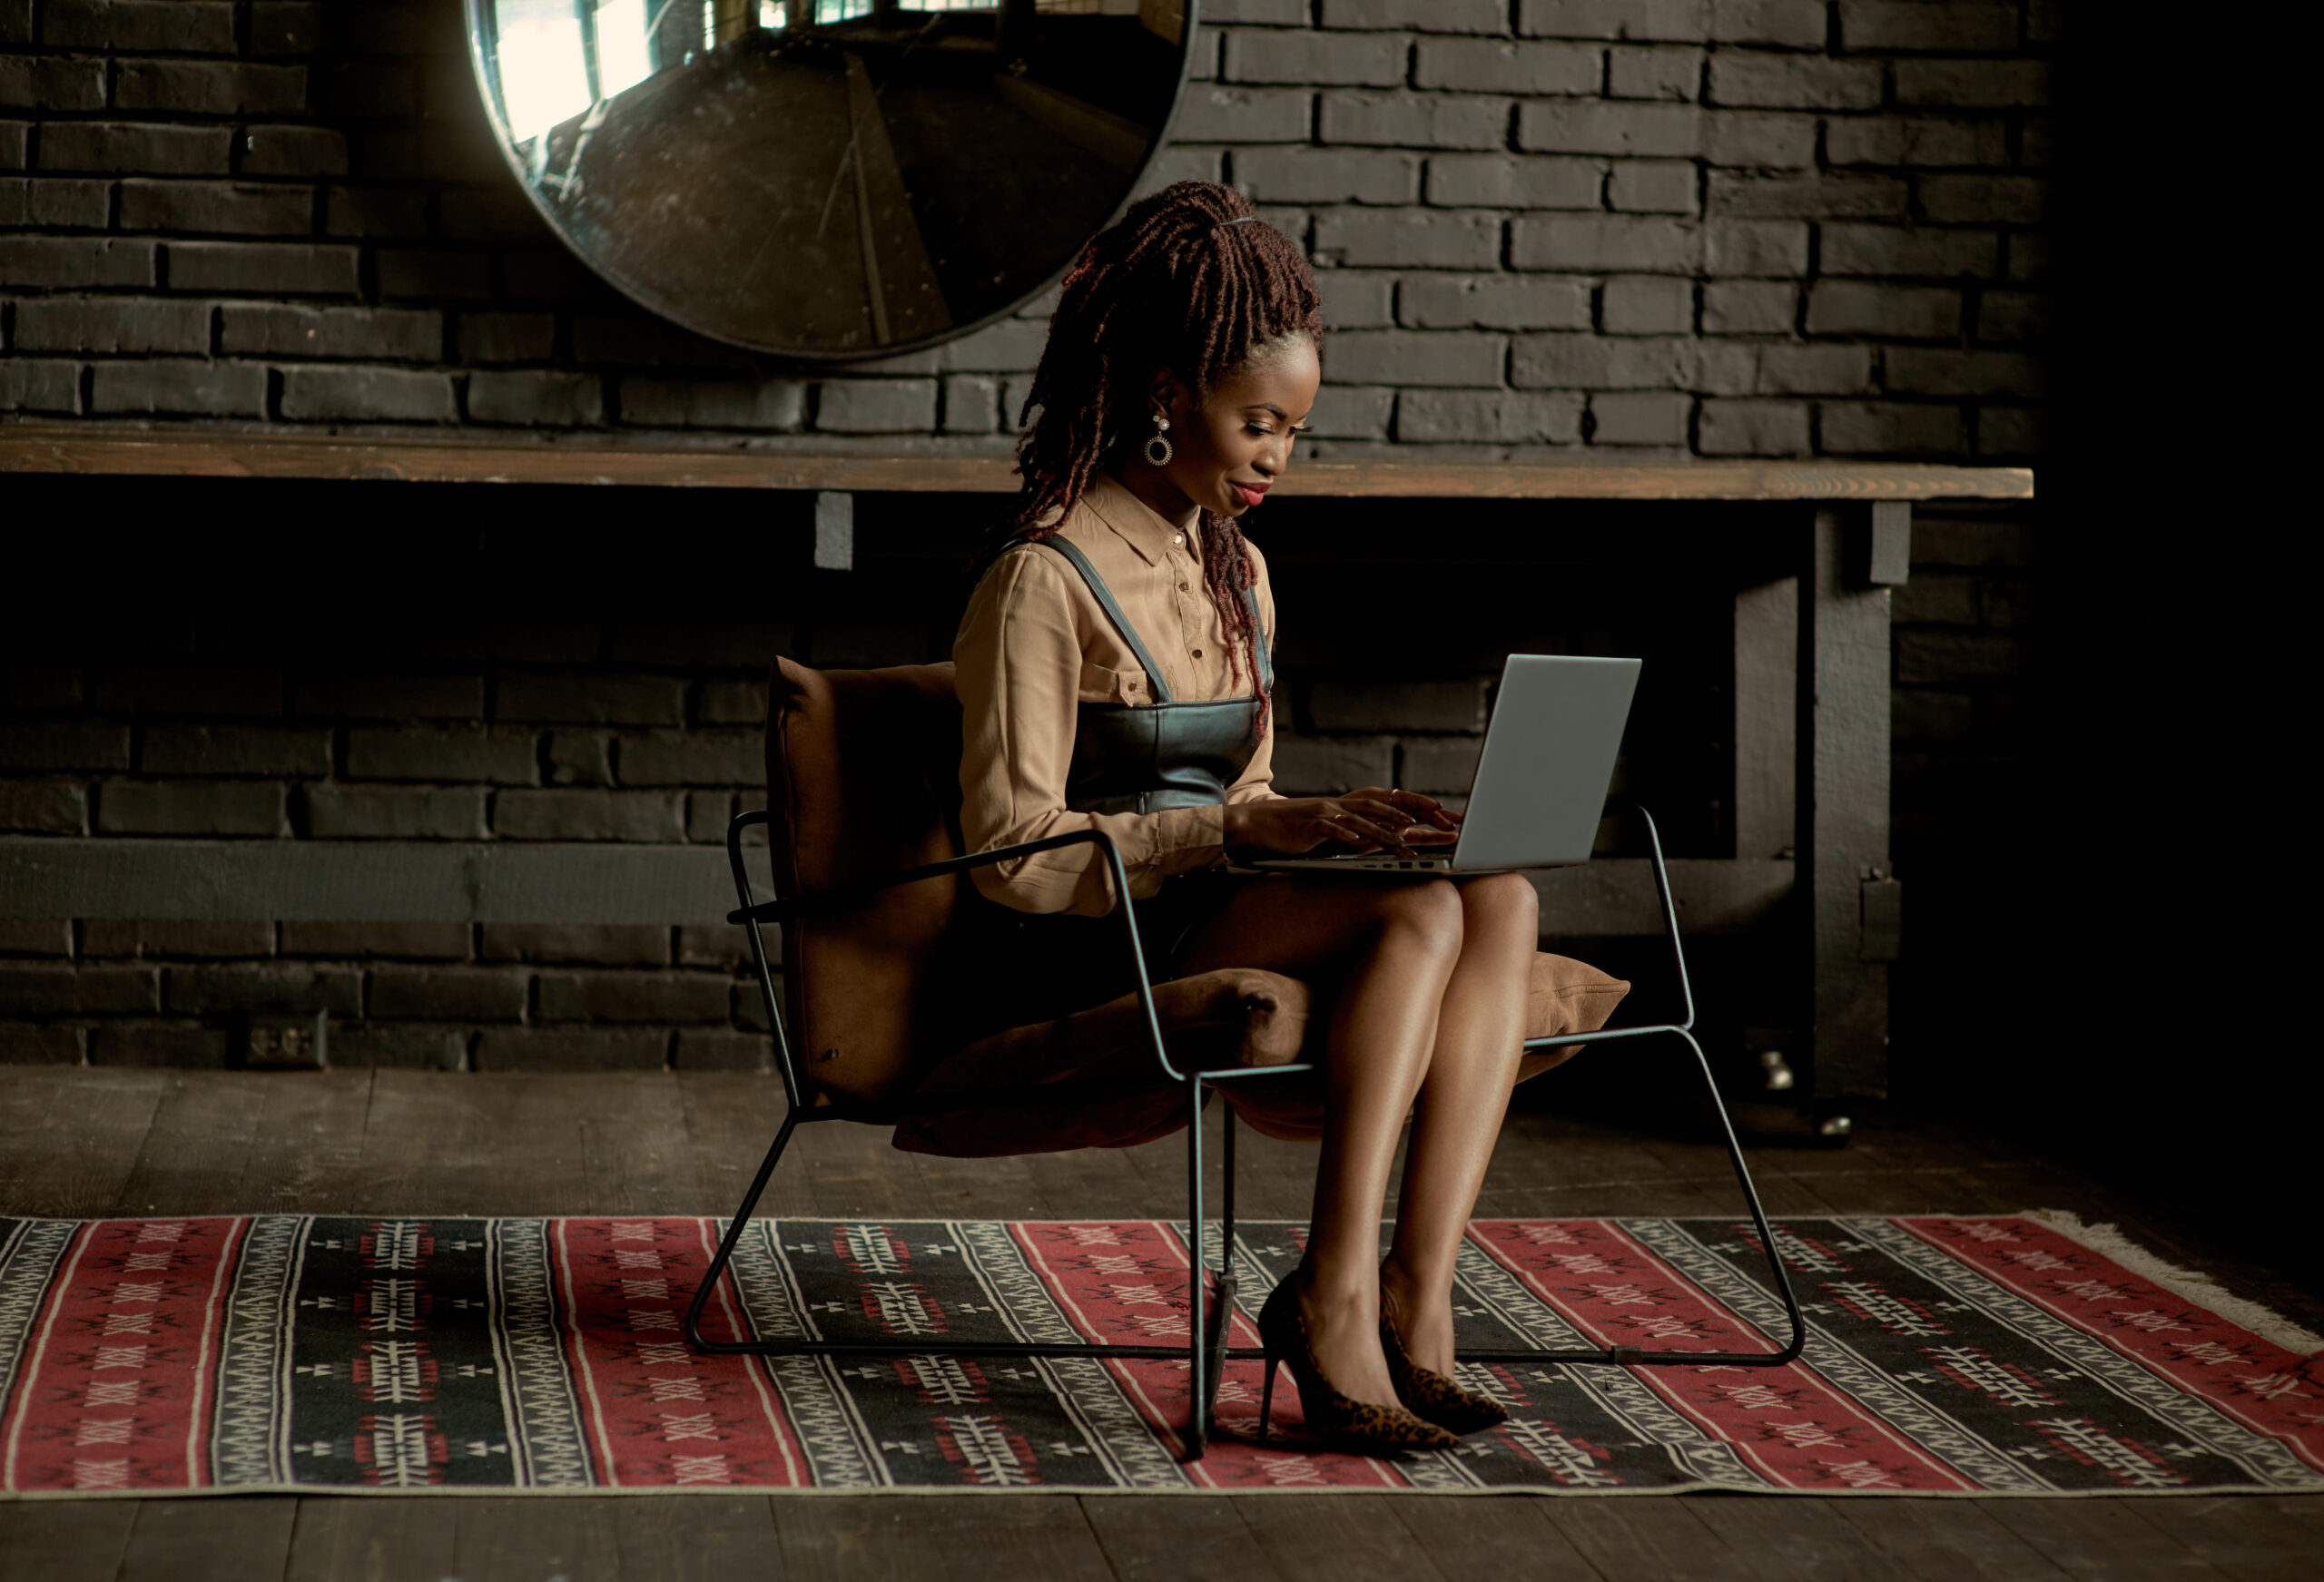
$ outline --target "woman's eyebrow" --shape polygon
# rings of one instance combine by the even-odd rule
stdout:
[[[1285,418],[1287,415],[1284,409],[1273,403],[1262,402],[1254,404],[1245,408],[1246,411],[1262,410],[1267,412],[1279,418]]]

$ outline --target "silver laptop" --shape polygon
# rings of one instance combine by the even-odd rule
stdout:
[[[1641,664],[1639,659],[1512,654],[1508,658],[1456,841],[1415,848],[1411,859],[1385,851],[1334,856],[1272,857],[1250,860],[1252,869],[1406,873],[1477,873],[1570,865],[1588,860],[1596,838]]]

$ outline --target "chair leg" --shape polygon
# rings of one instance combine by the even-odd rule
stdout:
[[[787,1112],[776,1136],[748,1190],[729,1223],[714,1256],[699,1282],[684,1318],[684,1333],[688,1343],[695,1349],[712,1351],[749,1351],[747,1343],[707,1341],[699,1332],[699,1320],[712,1293],[727,1269],[732,1255],[796,1127],[798,1112],[794,1109]]]
[[[1715,1075],[1701,1046],[1687,1027],[1671,1028],[1688,1046],[1705,1082],[1728,1157],[1768,1261],[1772,1285],[1785,1307],[1791,1331],[1790,1341],[1766,1365],[1787,1364],[1805,1350],[1806,1321],[1718,1086]]]
[[[1198,1081],[1186,1084],[1189,1098],[1188,1155],[1190,1296],[1188,1346],[1190,1403],[1184,1460],[1200,1460],[1206,1452],[1209,1428],[1211,1394],[1208,1378],[1207,1272],[1205,1252],[1206,1232],[1202,1117],[1204,1089]]]

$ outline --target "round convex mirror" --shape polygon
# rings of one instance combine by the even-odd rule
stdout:
[[[1184,73],[1194,0],[925,0],[910,9],[883,0],[466,0],[475,69],[506,154],[537,208],[582,260],[639,303],[697,332],[753,349],[809,359],[855,358],[945,340],[1007,312],[1040,290],[1121,205],[1160,140]]]

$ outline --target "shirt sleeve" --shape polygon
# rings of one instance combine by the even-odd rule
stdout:
[[[1282,795],[1272,787],[1272,754],[1275,737],[1275,712],[1270,709],[1267,727],[1245,771],[1226,791],[1226,802],[1234,804],[1279,799]],[[1254,545],[1251,551],[1256,570],[1256,594],[1262,624],[1271,655],[1275,646],[1276,614],[1270,583],[1262,555]],[[1275,703],[1279,708],[1283,701],[1278,685]]]
[[[1110,834],[1122,854],[1135,899],[1153,895],[1167,877],[1223,860],[1223,807],[1216,805],[1141,813],[1080,813],[1066,807],[1066,790],[1075,739],[1082,654],[1063,566],[1050,552],[1028,547],[1009,552],[996,562],[975,590],[955,643],[956,683],[963,711],[961,830],[970,853],[1092,828]],[[971,870],[980,891],[994,901],[1025,912],[1104,915],[1115,905],[1111,878],[1096,845],[1079,845],[1009,860]]]

